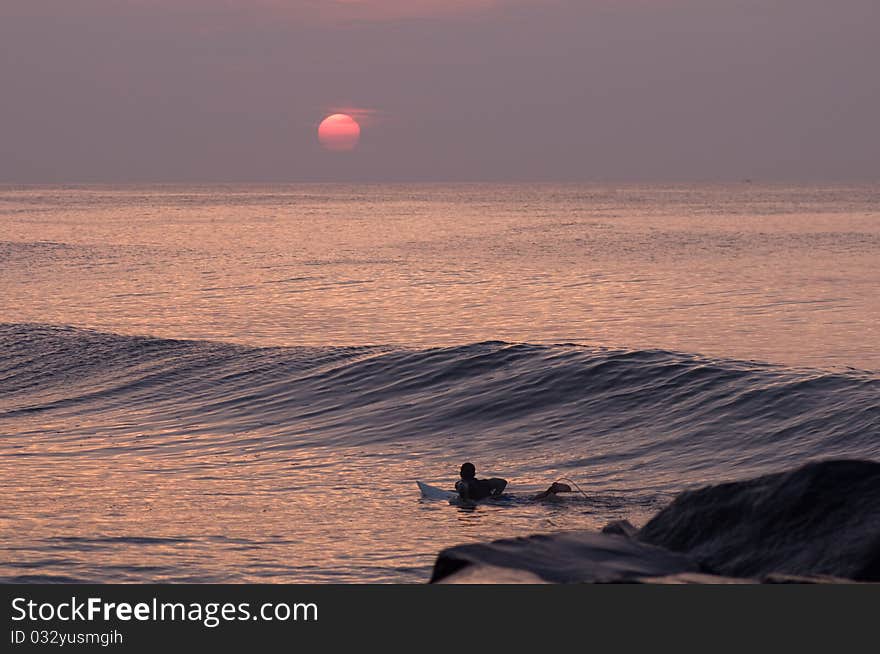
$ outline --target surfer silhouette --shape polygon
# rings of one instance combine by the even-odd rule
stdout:
[[[501,478],[477,479],[475,466],[469,462],[465,462],[460,469],[460,480],[456,483],[455,487],[461,499],[475,501],[501,495],[509,482]],[[555,481],[548,489],[534,496],[531,500],[541,500],[556,495],[557,493],[572,492],[571,487],[567,484]]]
[[[455,487],[460,497],[464,500],[479,500],[494,496],[498,496],[503,492],[507,485],[507,481],[503,479],[499,478],[480,479],[476,478],[476,468],[471,462],[465,462],[460,469],[460,475],[461,479],[456,483]]]

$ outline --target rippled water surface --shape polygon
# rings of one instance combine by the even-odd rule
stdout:
[[[3,273],[4,321],[70,324],[119,333],[231,341],[256,345],[448,345],[490,340],[541,343],[573,342],[636,348],[660,348],[798,365],[878,367],[880,224],[880,187],[666,187],[496,186],[437,186],[7,189],[0,192],[0,263]]]
[[[682,488],[758,474],[817,457],[880,457],[880,187],[772,187],[745,185],[696,187],[502,186],[495,185],[80,188],[0,188],[0,580],[424,582],[439,548],[455,543],[558,529],[598,527],[619,517],[641,524]],[[511,498],[469,510],[418,498],[416,478],[449,488],[463,459],[474,460],[481,474],[509,478]],[[585,493],[545,504],[526,497],[563,475],[576,480]]]

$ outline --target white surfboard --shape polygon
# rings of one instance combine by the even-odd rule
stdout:
[[[424,499],[445,500],[457,499],[458,497],[457,493],[439,488],[419,481],[416,482]]]

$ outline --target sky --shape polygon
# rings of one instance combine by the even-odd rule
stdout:
[[[880,175],[880,6],[874,0],[355,0],[1,0],[0,5],[0,183],[414,181],[879,181]],[[363,130],[358,148],[348,152],[326,151],[316,138],[320,119],[341,109],[357,116]]]

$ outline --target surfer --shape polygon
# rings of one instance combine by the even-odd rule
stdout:
[[[501,495],[505,489],[508,483],[505,479],[499,478],[480,479],[476,478],[476,468],[471,462],[465,462],[460,469],[460,479],[455,486],[457,492],[462,500],[476,501]],[[542,500],[560,493],[573,492],[570,485],[556,481],[544,491],[532,497],[531,500]]]
[[[469,462],[465,462],[460,469],[460,475],[461,479],[456,483],[455,487],[461,499],[474,501],[500,495],[507,486],[507,481],[500,478],[477,479],[475,466]]]

